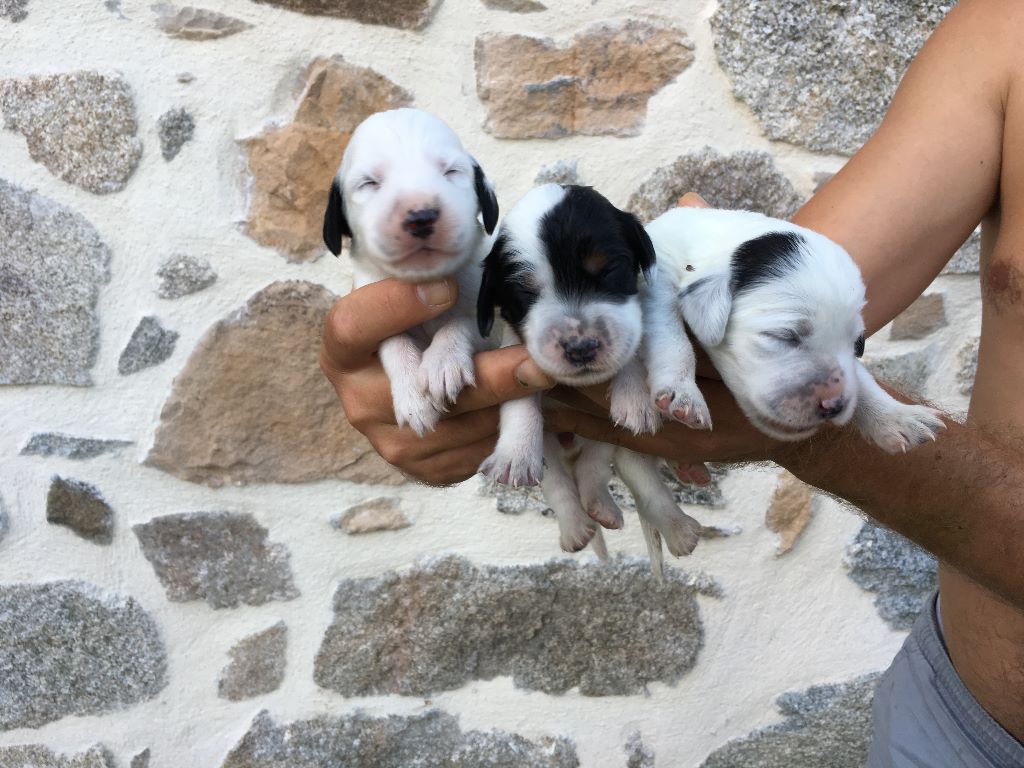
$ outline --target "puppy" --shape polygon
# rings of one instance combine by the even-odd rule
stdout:
[[[693,349],[685,331],[687,326],[701,344],[747,418],[764,434],[780,440],[794,441],[808,438],[823,426],[853,423],[867,439],[893,454],[934,438],[944,425],[937,411],[925,406],[900,403],[880,387],[859,359],[864,350],[864,325],[861,316],[866,292],[859,270],[847,252],[822,234],[753,212],[678,207],[667,212],[646,226],[659,260],[659,281],[646,295],[647,334],[645,352],[652,398],[663,417],[688,422],[697,414],[710,424],[704,400],[696,390]]]
[[[641,275],[649,279],[655,264],[654,249],[640,222],[588,187],[550,184],[532,189],[507,215],[485,263],[478,304],[479,331],[482,336],[490,335],[497,305],[506,324],[501,345],[524,343],[537,364],[558,382],[575,387],[609,382],[612,418],[635,431],[654,431],[661,420],[650,399],[643,367],[638,358],[642,327],[639,287]],[[502,404],[496,449],[479,470],[500,483],[531,485],[538,481],[559,522],[563,550],[581,550],[598,532],[597,522],[608,528],[622,527],[622,514],[608,491],[614,447],[569,436],[562,446],[554,434],[544,435],[540,396],[535,395]],[[638,511],[667,533],[672,551],[687,553],[696,545],[700,524],[680,511],[658,477],[656,467],[650,460],[627,456],[623,479],[638,498]],[[600,536],[593,541],[600,556],[604,551]]]
[[[474,385],[473,354],[490,346],[476,332],[473,301],[479,290],[481,260],[487,251],[498,217],[498,206],[492,186],[473,157],[466,152],[455,133],[441,119],[420,110],[406,108],[372,114],[353,133],[331,187],[322,230],[328,250],[338,256],[344,236],[350,238],[355,288],[392,276],[414,283],[456,275],[460,293],[456,304],[443,315],[409,331],[385,340],[378,349],[381,361],[390,381],[397,425],[409,425],[419,436],[434,428],[440,416],[466,385]]]

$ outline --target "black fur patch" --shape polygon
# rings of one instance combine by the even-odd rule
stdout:
[[[480,166],[473,160],[474,185],[486,233],[491,234],[497,224],[499,213],[497,198],[493,190],[486,181],[486,178]]]
[[[855,342],[855,357],[860,358],[863,356],[865,349],[865,336],[862,332]]]
[[[791,232],[772,232],[742,243],[732,255],[730,289],[734,296],[772,280],[783,276],[797,267],[802,257],[802,249],[805,244],[804,238],[800,234]]]
[[[325,244],[332,253],[337,256],[341,253],[343,236],[351,237],[352,233],[345,214],[344,198],[336,179],[331,185],[328,202],[325,211],[323,229],[323,236]]]
[[[531,306],[536,302],[538,295],[530,286],[526,278],[527,266],[515,259],[516,253],[507,234],[503,231],[496,240],[485,261],[477,305],[478,330],[483,337],[488,337],[493,326],[495,307],[501,307],[500,316],[518,332],[523,321]]]

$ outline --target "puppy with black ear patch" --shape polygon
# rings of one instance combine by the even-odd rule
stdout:
[[[934,437],[944,425],[938,412],[926,406],[900,403],[881,388],[859,359],[864,350],[864,324],[860,313],[865,303],[865,288],[857,265],[842,247],[815,231],[753,212],[678,207],[655,219],[645,227],[655,246],[659,263],[658,286],[647,295],[646,355],[653,401],[665,417],[683,420],[676,412],[680,392],[685,398],[694,387],[693,349],[685,331],[687,326],[701,344],[745,415],[761,432],[780,440],[801,441],[827,425],[841,426],[852,422],[866,438],[890,453],[904,452]]]
[[[415,283],[456,275],[459,287],[458,301],[448,312],[418,327],[383,341],[378,351],[390,381],[397,425],[409,425],[419,436],[432,428],[465,386],[475,385],[473,354],[492,346],[477,334],[473,303],[479,289],[482,259],[487,252],[499,214],[495,193],[477,162],[463,147],[455,133],[440,119],[420,110],[405,108],[372,114],[353,133],[331,187],[323,228],[325,244],[332,253],[339,255],[344,237],[350,238],[355,288],[392,276]]]
[[[505,217],[495,243],[486,260],[478,305],[479,332],[486,337],[491,331],[497,306],[505,323],[502,346],[524,343],[538,366],[561,384],[580,386],[609,382],[612,419],[635,431],[653,432],[660,423],[638,355],[642,326],[639,292],[641,275],[649,278],[654,268],[654,250],[640,222],[588,187],[550,184],[531,189]],[[539,483],[559,522],[563,550],[581,550],[599,531],[597,523],[610,528],[622,527],[622,514],[608,491],[614,447],[566,435],[562,446],[554,434],[544,434],[540,395],[533,395],[501,405],[499,438],[495,450],[479,470],[496,481],[517,486]],[[697,544],[698,523],[679,510],[658,477],[656,466],[645,459],[629,462],[623,478],[637,496],[639,514],[652,516],[671,540],[671,548],[684,555]],[[594,540],[599,555],[604,552],[600,536]],[[648,487],[652,482],[664,492],[661,497]]]

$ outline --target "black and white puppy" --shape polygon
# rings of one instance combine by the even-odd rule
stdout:
[[[926,406],[900,403],[881,388],[859,359],[864,350],[864,324],[860,313],[865,303],[865,288],[857,265],[842,247],[817,232],[754,212],[678,207],[646,225],[659,261],[658,281],[645,296],[646,338],[645,352],[653,401],[665,417],[683,421],[681,414],[707,408],[695,390],[693,350],[683,322],[701,344],[746,416],[760,431],[776,439],[793,441],[808,438],[826,424],[839,426],[852,422],[865,437],[890,453],[902,452],[934,437],[943,424],[938,412]]]
[[[323,228],[325,244],[334,255],[340,254],[344,237],[350,237],[355,288],[392,276],[415,283],[455,275],[459,285],[459,299],[445,314],[419,327],[385,340],[379,348],[381,362],[390,380],[397,424],[410,426],[418,435],[433,429],[441,415],[465,386],[474,384],[473,354],[491,346],[477,334],[474,306],[480,283],[480,264],[489,247],[499,214],[495,193],[477,162],[463,147],[455,133],[441,119],[420,110],[406,108],[371,114],[353,133],[331,187]]]
[[[505,323],[502,346],[524,343],[538,366],[561,384],[581,386],[610,382],[611,417],[634,431],[654,431],[661,420],[650,398],[638,352],[643,330],[639,293],[641,277],[649,278],[655,266],[654,249],[638,218],[615,207],[589,187],[549,184],[532,189],[507,215],[485,263],[478,305],[479,331],[485,337],[491,332],[497,306]],[[598,533],[597,521],[609,528],[622,527],[622,514],[608,492],[614,447],[575,438],[569,446],[560,445],[556,436],[544,433],[540,397],[535,395],[502,404],[500,416],[500,434],[495,450],[479,469],[494,480],[516,486],[539,483],[559,522],[562,548],[572,552],[582,548]],[[630,454],[624,460],[623,479],[637,498],[639,511],[670,540],[670,549],[680,554],[689,553],[697,543],[698,523],[680,511],[663,485],[653,463]],[[601,555],[600,537],[594,545]]]

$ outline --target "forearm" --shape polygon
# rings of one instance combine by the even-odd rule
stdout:
[[[892,528],[1015,605],[1024,607],[1024,457],[971,426],[950,422],[937,441],[895,457],[867,444],[854,429],[833,430],[804,442],[778,450],[777,462],[804,481],[850,502],[887,527]]]

